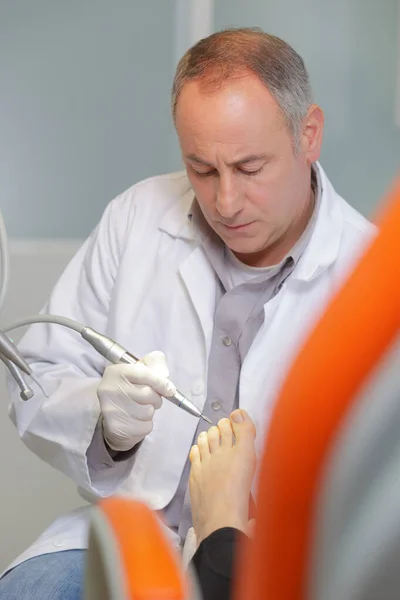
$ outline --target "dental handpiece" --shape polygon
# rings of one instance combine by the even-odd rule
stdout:
[[[57,315],[39,314],[23,318],[7,326],[0,333],[0,360],[2,355],[27,373],[43,391],[44,395],[48,396],[39,379],[34,376],[31,370],[10,340],[5,334],[15,329],[36,323],[51,323],[61,325],[77,332],[102,356],[114,364],[122,363],[129,364],[134,364],[140,361],[122,346],[109,337],[99,333],[95,330],[69,318]],[[212,425],[212,421],[206,416],[187,398],[180,392],[177,389],[174,395],[166,399],[193,416],[200,418]],[[13,368],[12,373],[23,393],[21,397],[25,400],[31,397],[30,389],[16,375]]]
[[[122,346],[110,338],[97,332],[89,327],[85,327],[81,332],[81,336],[86,340],[105,358],[114,364],[122,363],[129,364],[136,364],[139,360]],[[212,421],[206,416],[187,398],[180,392],[177,389],[174,395],[166,399],[195,417],[200,418],[212,425]]]

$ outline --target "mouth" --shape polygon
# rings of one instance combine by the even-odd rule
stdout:
[[[221,224],[226,228],[233,231],[240,231],[245,229],[249,227],[253,222],[250,222],[245,224],[239,225],[230,225],[222,223]]]

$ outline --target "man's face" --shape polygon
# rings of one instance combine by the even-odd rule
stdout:
[[[185,166],[199,205],[208,223],[223,241],[243,262],[256,266],[264,266],[278,262],[292,246],[301,233],[310,215],[310,165],[319,155],[322,120],[320,130],[306,128],[301,138],[299,152],[294,152],[293,141],[278,105],[264,85],[254,75],[245,75],[240,79],[230,80],[214,93],[205,91],[197,81],[185,84],[178,100],[176,116],[176,126]]]

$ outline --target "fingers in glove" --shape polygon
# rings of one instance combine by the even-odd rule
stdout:
[[[118,373],[121,377],[124,376],[130,383],[143,386],[149,386],[158,394],[165,397],[169,397],[175,394],[176,388],[173,383],[164,377],[160,377],[142,362],[139,362],[133,365],[125,364],[112,365],[106,369],[118,369]]]
[[[153,351],[153,352],[146,354],[140,361],[148,367],[157,375],[161,378],[169,378],[169,371],[164,353],[160,351]]]
[[[133,399],[130,394],[133,387],[128,381],[121,381],[118,385],[118,391],[121,393],[116,396],[111,394],[108,398],[108,403],[111,405],[109,410],[112,411],[118,412],[125,415],[129,418],[133,418],[143,421],[151,420],[153,418],[155,410],[161,407],[162,401],[161,397],[146,386],[146,390],[150,391],[153,397],[149,398],[149,394],[145,395],[148,402],[138,402],[138,391],[135,386],[135,394]]]

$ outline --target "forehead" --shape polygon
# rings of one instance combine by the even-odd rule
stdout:
[[[283,129],[285,122],[281,109],[269,91],[256,76],[248,74],[242,77],[228,80],[213,89],[199,81],[192,81],[184,85],[178,100],[176,112],[176,125],[179,138],[187,140],[194,139],[200,142],[214,141],[222,143],[237,143],[251,140],[255,142],[265,140]]]

